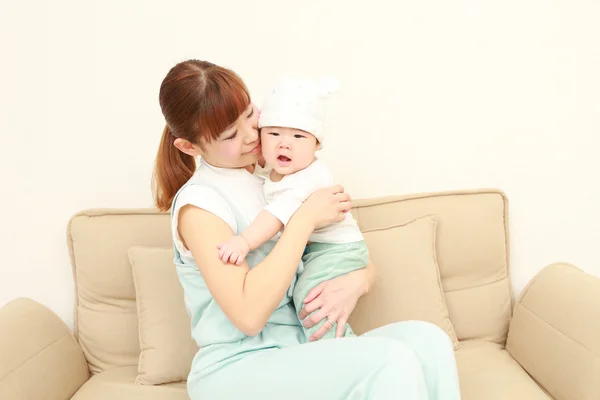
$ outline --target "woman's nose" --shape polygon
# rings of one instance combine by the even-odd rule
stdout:
[[[251,126],[245,129],[245,142],[248,143],[252,143],[258,140],[259,134],[258,136],[258,131],[257,127],[253,126]]]

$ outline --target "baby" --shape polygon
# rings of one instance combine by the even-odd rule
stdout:
[[[324,103],[329,94],[336,89],[333,81],[317,83],[287,79],[278,84],[267,97],[260,112],[259,125],[263,155],[266,162],[264,173],[264,194],[267,205],[247,228],[219,247],[219,256],[225,262],[241,264],[249,251],[255,249],[278,234],[307,197],[317,190],[334,184],[332,176],[327,166],[315,156],[315,152],[323,146],[324,136],[323,130],[325,111]],[[322,282],[365,267],[369,261],[368,251],[363,237],[352,215],[348,211],[344,220],[313,232],[302,259],[303,268],[293,290],[293,301],[298,315],[303,306],[303,301],[310,290]],[[333,326],[323,338],[334,338],[337,324],[325,319],[310,329],[303,328],[307,339],[326,322]],[[344,328],[344,336],[355,336],[347,323]]]

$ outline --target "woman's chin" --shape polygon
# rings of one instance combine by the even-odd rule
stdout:
[[[240,160],[240,165],[241,163],[243,167],[251,165],[256,163],[261,158],[261,154],[259,153],[254,154],[250,153],[252,154],[247,154],[243,156]]]

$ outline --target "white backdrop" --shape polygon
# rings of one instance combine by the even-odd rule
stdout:
[[[494,187],[503,189],[510,198],[512,276],[516,294],[541,267],[553,261],[569,261],[598,276],[600,264],[595,247],[600,237],[599,138],[600,126],[600,1],[509,0],[502,2],[429,0],[419,2],[311,0],[301,2],[269,1],[38,1],[0,1],[0,41],[2,52],[0,80],[0,169],[2,173],[0,200],[4,215],[0,229],[0,306],[18,296],[29,296],[47,305],[72,326],[73,286],[66,245],[66,225],[72,214],[86,207],[151,207],[150,176],[163,124],[157,98],[160,82],[172,64],[188,58],[206,59],[232,68],[242,76],[260,105],[263,94],[276,77],[285,74],[338,75],[343,88],[331,104],[327,144],[321,155],[354,198],[455,189]]]

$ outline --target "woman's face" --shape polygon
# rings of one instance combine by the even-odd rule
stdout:
[[[260,138],[258,132],[258,118],[259,112],[258,108],[251,103],[233,125],[220,134],[218,138],[209,142],[201,138],[202,148],[199,155],[210,164],[218,167],[227,168],[243,168],[255,163],[261,155],[261,151]]]

